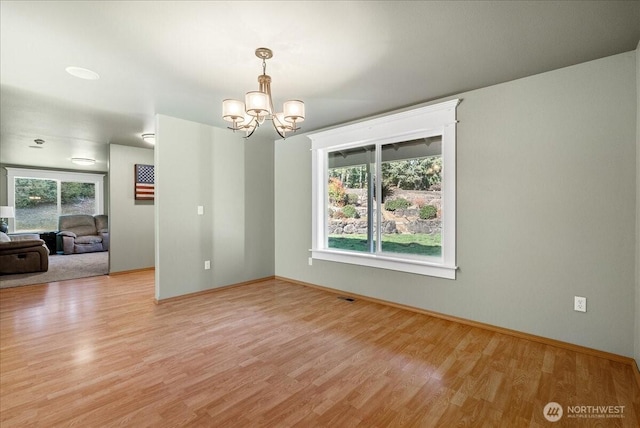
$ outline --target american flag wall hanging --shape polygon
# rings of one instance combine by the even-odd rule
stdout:
[[[154,165],[135,164],[135,200],[154,200],[154,193],[155,189],[154,178]]]

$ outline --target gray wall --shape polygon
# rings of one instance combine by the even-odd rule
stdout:
[[[112,144],[109,147],[109,192],[110,208],[109,212],[110,232],[110,272],[119,272],[154,267],[154,205],[152,201],[135,201],[134,196],[134,164],[154,164],[154,154],[152,149],[137,148]]]
[[[264,130],[260,129],[249,139],[244,142],[245,147],[244,214],[244,264],[241,268],[245,280],[273,276],[275,259],[274,254],[274,145],[273,139],[276,135],[269,125]],[[228,215],[224,215],[221,227],[225,227],[229,220]],[[231,132],[225,129],[221,131],[227,135]],[[228,181],[228,176],[222,178]]]
[[[155,154],[156,176],[156,298],[163,299],[274,275],[273,230],[273,142],[256,135],[248,142],[230,131],[158,114],[156,124],[156,143]],[[204,260],[211,260],[211,270],[204,270]],[[204,216],[197,215],[197,206],[204,206]]]
[[[311,167],[310,140],[302,135],[275,144],[275,271],[277,275],[547,337],[627,356],[634,353],[635,236],[636,150],[636,61],[635,52],[631,52],[454,96],[463,100],[458,109],[457,263],[460,267],[456,281],[316,260],[311,267],[307,262],[311,245]],[[588,297],[588,313],[573,312],[573,295]]]
[[[636,106],[636,285],[635,308],[635,360],[640,369],[640,41],[636,51],[636,77],[637,81],[636,88],[636,95],[637,99]]]
[[[7,171],[4,167],[5,165],[0,164],[0,205],[5,206],[7,205],[8,198],[7,191]]]

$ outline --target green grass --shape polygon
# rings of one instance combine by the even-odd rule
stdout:
[[[441,235],[417,234],[389,234],[387,235],[382,235],[382,251],[387,252],[410,254],[439,257],[441,254]],[[362,234],[354,234],[352,235],[330,235],[328,239],[329,248],[341,249],[351,251],[368,252],[367,236]]]

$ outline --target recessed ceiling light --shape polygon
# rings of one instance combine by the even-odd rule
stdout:
[[[86,158],[77,158],[73,157],[75,158],[71,158],[71,161],[76,164],[86,166],[95,164],[96,161],[94,159]]]
[[[153,145],[155,145],[155,134],[149,133],[144,133],[146,134],[142,134],[142,138],[144,141]]]
[[[71,75],[82,79],[89,80],[97,80],[101,77],[95,72],[81,67],[70,66],[65,69]]]

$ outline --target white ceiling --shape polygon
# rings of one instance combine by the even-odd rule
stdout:
[[[71,168],[70,157],[95,157],[99,162],[86,170],[107,170],[108,143],[147,147],[139,135],[154,131],[154,114],[160,113],[225,128],[226,124],[221,118],[221,99],[243,97],[245,92],[257,89],[257,77],[261,72],[261,61],[254,56],[255,48],[265,46],[274,50],[274,58],[266,63],[276,105],[291,97],[305,100],[307,115],[302,131],[310,131],[415,104],[635,49],[640,39],[640,1],[492,1],[422,2],[414,1],[224,2],[148,1],[132,2],[72,1],[18,2],[0,1],[0,163],[16,165]],[[101,74],[98,81],[80,80],[64,72],[67,65],[87,68]],[[47,141],[40,149],[30,148],[37,137]],[[274,130],[266,128],[255,131],[276,137]]]

